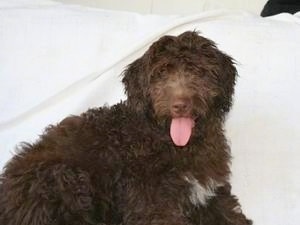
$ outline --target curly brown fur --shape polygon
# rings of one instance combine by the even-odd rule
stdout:
[[[111,107],[103,107],[89,110],[81,115],[68,117],[57,125],[48,127],[38,141],[33,144],[22,144],[17,153],[6,166],[0,180],[0,224],[11,225],[80,225],[97,224],[152,225],[245,225],[252,224],[242,213],[236,197],[231,194],[229,181],[230,171],[230,151],[223,132],[223,125],[226,113],[230,110],[236,74],[236,70],[230,57],[218,50],[213,42],[193,32],[186,32],[178,36],[165,36],[155,42],[143,56],[132,63],[124,72],[123,81],[128,98],[126,102],[122,102]],[[188,117],[195,121],[191,136],[186,146],[176,146],[169,134],[171,120],[180,117]]]

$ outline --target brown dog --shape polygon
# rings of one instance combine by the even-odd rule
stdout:
[[[39,140],[33,144],[23,144],[14,157],[7,165],[1,177],[0,190],[0,225],[76,225],[101,224],[148,225],[248,225],[252,223],[242,214],[236,197],[231,194],[229,181],[230,171],[230,151],[223,132],[224,119],[231,106],[236,74],[236,70],[230,57],[218,50],[213,42],[193,32],[186,32],[178,36],[164,36],[152,45],[144,55],[128,66],[124,73],[123,81],[128,98],[126,102],[122,102],[111,107],[92,109],[79,116],[68,117],[56,126],[49,126]]]

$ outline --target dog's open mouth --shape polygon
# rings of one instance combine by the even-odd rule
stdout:
[[[180,146],[185,146],[188,142],[191,136],[193,127],[194,127],[195,123],[194,119],[193,119],[189,117],[177,117],[172,119],[170,127],[170,134],[173,141],[175,145]]]

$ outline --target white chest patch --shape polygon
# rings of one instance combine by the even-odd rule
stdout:
[[[192,176],[189,177],[185,176],[184,179],[191,185],[190,190],[190,194],[189,198],[192,204],[196,205],[200,204],[204,206],[206,205],[208,199],[209,199],[213,197],[216,195],[215,192],[218,187],[223,186],[214,180],[212,179],[211,178],[207,184],[203,185],[200,184],[197,179]]]

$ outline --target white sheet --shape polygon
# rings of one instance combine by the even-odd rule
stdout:
[[[219,47],[236,59],[240,76],[237,83],[234,107],[228,120],[226,129],[232,146],[233,160],[233,176],[232,180],[234,191],[239,197],[246,214],[255,221],[255,225],[298,225],[300,212],[300,152],[300,125],[298,99],[300,95],[300,67],[299,63],[300,53],[300,18],[286,14],[264,19],[244,12],[213,11],[185,17],[175,16],[156,16],[98,10],[76,6],[67,6],[51,2],[35,4],[23,4],[19,6],[2,1],[0,5],[0,145],[1,150],[0,167],[10,158],[15,145],[21,141],[34,141],[46,125],[57,122],[69,114],[78,114],[89,108],[107,103],[112,104],[125,98],[119,76],[125,65],[141,55],[152,41],[164,34],[176,34],[191,29],[200,30],[203,35],[216,41]]]

